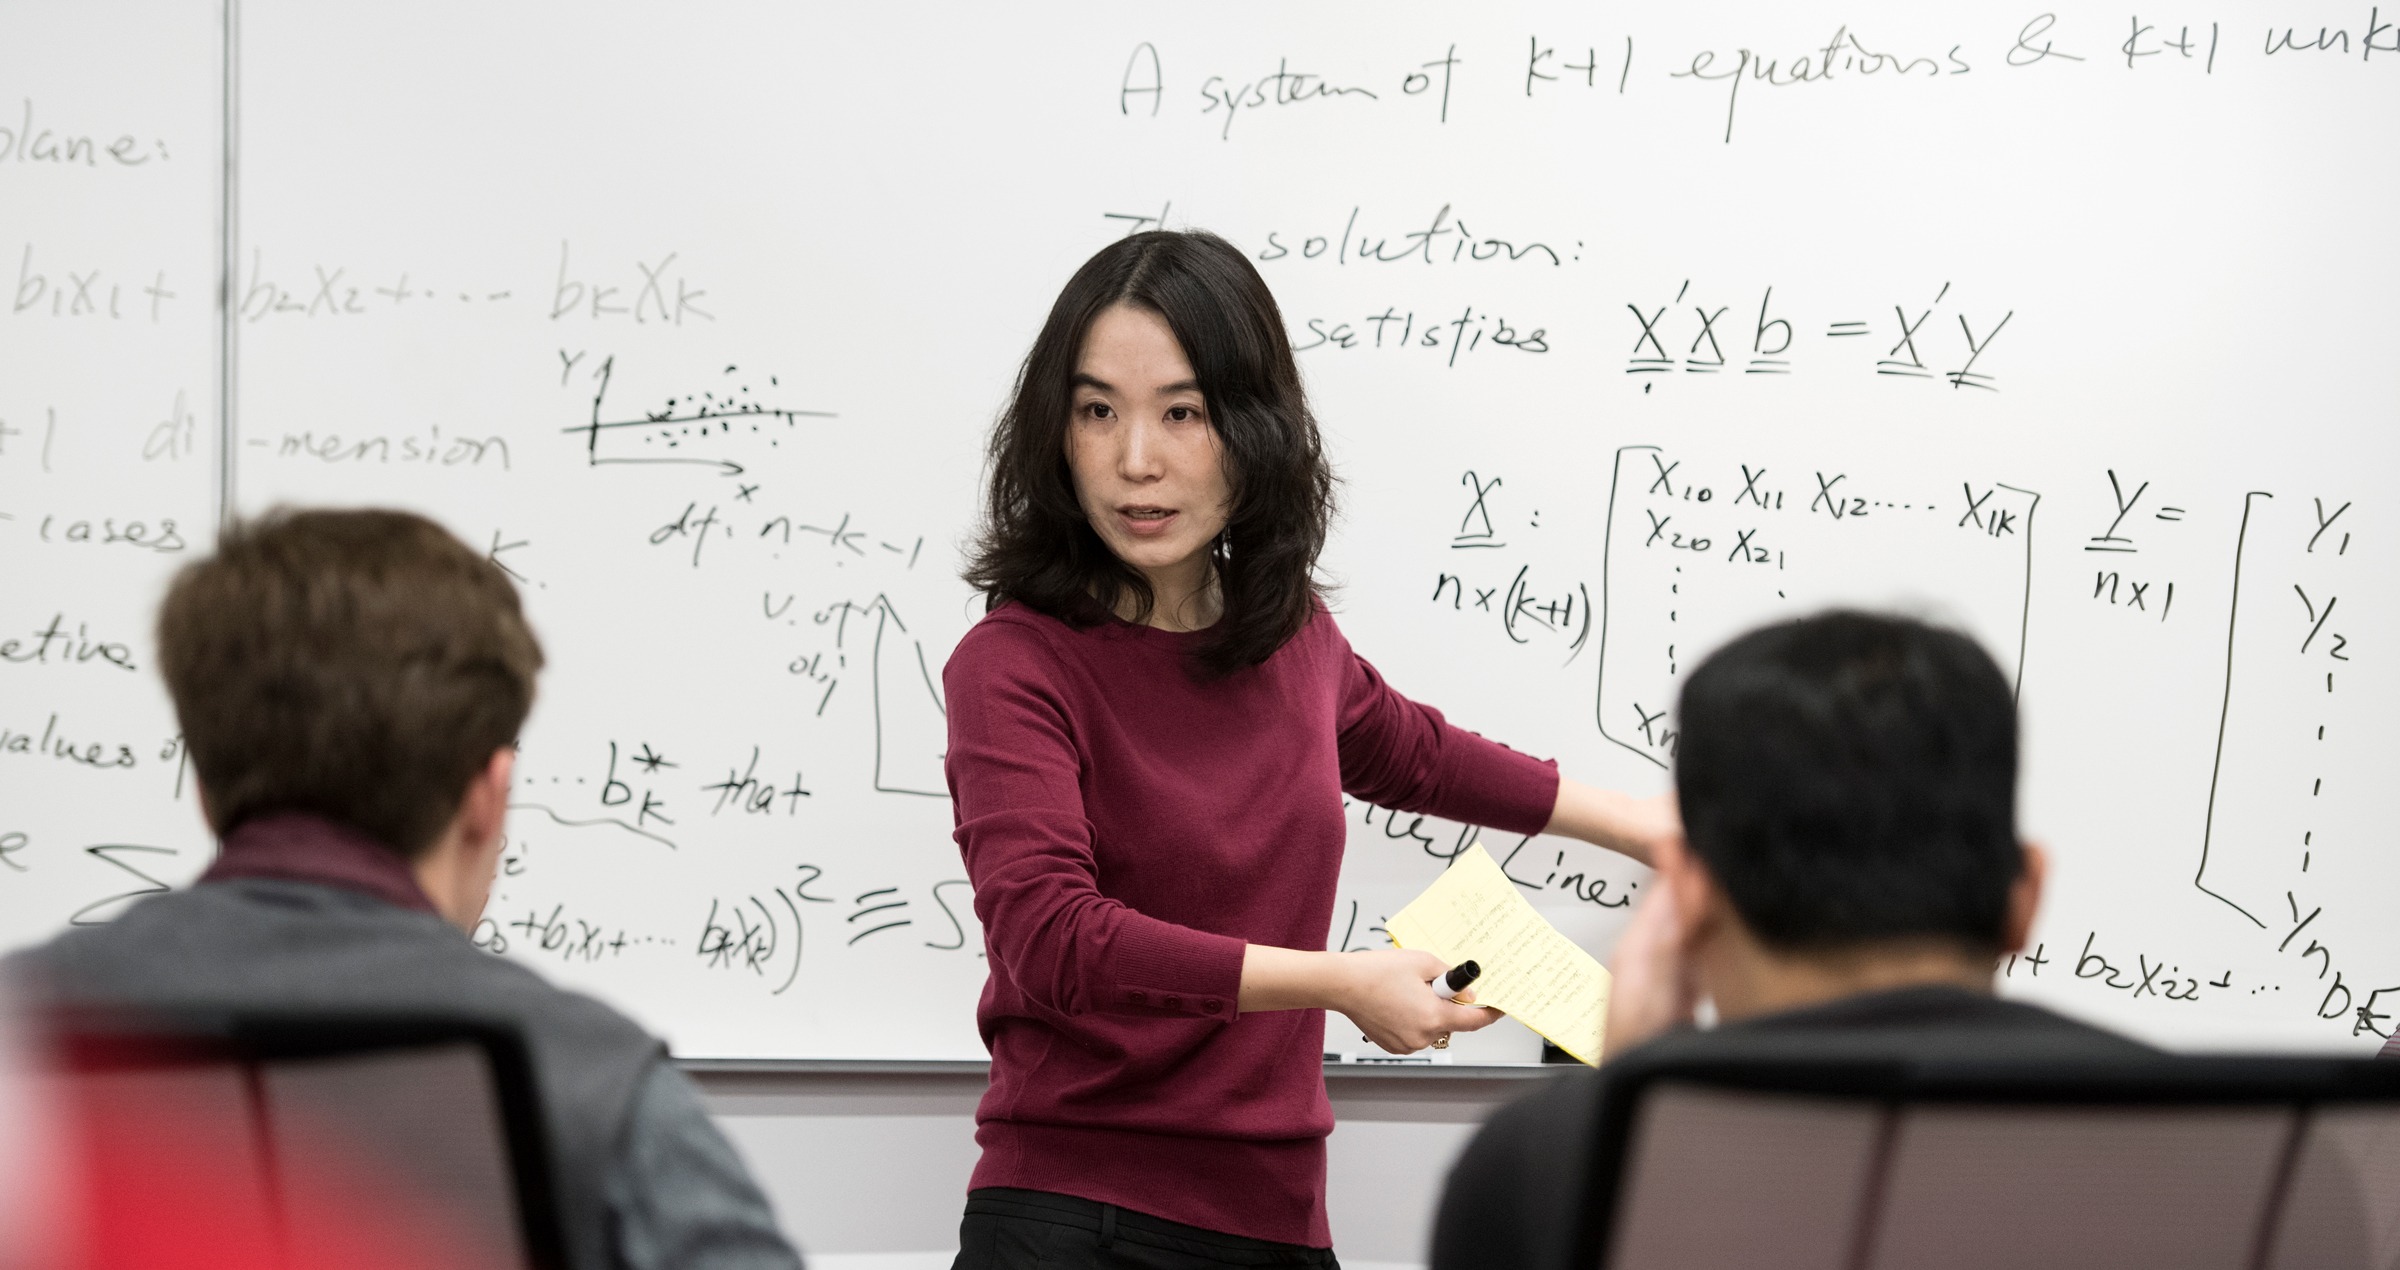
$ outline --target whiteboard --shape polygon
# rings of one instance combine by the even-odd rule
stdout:
[[[1664,789],[1677,675],[1745,624],[1838,602],[1900,606],[1975,632],[2019,685],[2026,735],[2023,824],[2056,860],[2035,954],[2005,966],[2004,989],[2173,1045],[2371,1049],[2400,1003],[2400,865],[2371,783],[2395,755],[2387,508],[2374,491],[2392,459],[2396,177],[2380,156],[2400,108],[2400,53],[2346,10],[2210,11],[2136,25],[2120,10],[1933,12],[1921,6],[1205,6],[420,5],[363,11],[255,0],[239,10],[235,204],[223,317],[236,371],[225,475],[241,511],[287,502],[406,505],[435,515],[517,575],[552,660],[524,740],[506,871],[479,940],[629,1010],[691,1057],[974,1058],[973,1002],[986,973],[942,785],[939,666],[981,608],[956,577],[979,497],[980,442],[1057,287],[1111,237],[1156,224],[1215,229],[1250,254],[1281,301],[1341,477],[1343,518],[1325,562],[1348,638],[1400,688],[1586,782]],[[107,889],[109,869],[81,849],[106,836],[206,853],[170,785],[29,786],[11,759],[5,805],[37,834],[0,890],[7,929],[35,937]],[[1356,805],[1329,948],[1362,947],[1476,830]],[[1580,843],[1484,835],[1545,912],[1605,955],[1643,871]],[[14,626],[87,601],[139,625],[156,576],[60,575]],[[1530,1060],[1535,1039],[1511,1025],[1460,1040],[1456,1062]],[[214,109],[199,89],[153,109],[204,130]],[[92,679],[59,676],[53,699],[82,712]],[[112,379],[154,370],[105,347]],[[42,561],[15,521],[6,558]],[[204,197],[174,227],[210,230]]]
[[[105,922],[129,902],[196,872],[211,849],[191,799],[172,709],[154,669],[150,632],[158,599],[175,566],[210,546],[219,513],[224,57],[219,7],[106,2],[12,6],[0,20],[0,267],[8,303],[0,312],[0,930],[12,945],[75,922]]]

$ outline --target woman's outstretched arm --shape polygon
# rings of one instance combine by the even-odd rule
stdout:
[[[1643,798],[1617,791],[1601,789],[1563,778],[1559,782],[1555,806],[1544,832],[1585,841],[1621,853],[1645,865],[1655,865],[1657,844],[1680,835],[1681,825],[1673,792]]]

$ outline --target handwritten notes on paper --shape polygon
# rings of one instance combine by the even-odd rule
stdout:
[[[1430,887],[1385,923],[1395,946],[1429,951],[1452,965],[1472,958],[1483,970],[1473,986],[1475,1002],[1502,1010],[1581,1061],[1595,1066],[1600,1058],[1611,978],[1607,970],[1535,911],[1479,842],[1461,854]]]

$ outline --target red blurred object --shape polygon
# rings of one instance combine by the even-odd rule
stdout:
[[[287,1029],[263,1050],[253,1038],[54,1034],[51,1061],[34,1080],[57,1218],[56,1254],[34,1263],[83,1270],[317,1270],[428,1270],[435,1267],[475,1270],[554,1265],[554,1245],[521,1219],[522,1161],[485,1051],[453,1035],[422,1043],[345,1049],[306,1042],[293,1051]]]
[[[505,1264],[450,1237],[431,1205],[365,1167],[329,1141],[292,1148],[302,1134],[285,1132],[275,1159],[262,1160],[251,1128],[201,1101],[114,1088],[102,1091],[76,1080],[77,1088],[63,1125],[65,1145],[74,1161],[63,1234],[70,1265],[80,1270],[259,1270],[277,1267],[348,1267],[357,1270],[411,1270]]]

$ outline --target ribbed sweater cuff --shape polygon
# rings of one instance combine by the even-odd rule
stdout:
[[[1242,940],[1151,919],[1132,922],[1119,934],[1113,967],[1117,981],[1104,989],[1109,995],[1102,1007],[1110,1012],[1163,1013],[1229,1020],[1236,1014],[1246,944]]]

